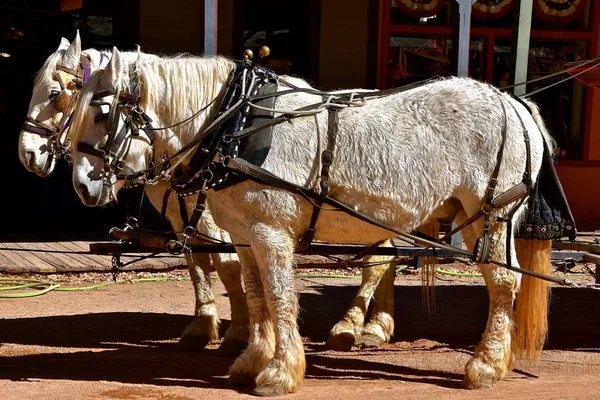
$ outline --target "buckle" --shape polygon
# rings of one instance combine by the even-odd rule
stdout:
[[[182,233],[182,235],[186,238],[190,238],[195,235],[195,234],[197,230],[196,228],[188,225],[188,226],[185,227]]]
[[[321,158],[322,164],[330,166],[332,164],[333,158],[333,152],[330,150],[324,150],[322,153]]]
[[[488,214],[492,212],[493,210],[494,209],[492,204],[488,203],[484,203],[481,207],[481,211],[485,214]]]

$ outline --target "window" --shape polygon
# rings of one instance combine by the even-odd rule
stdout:
[[[398,87],[436,76],[446,76],[451,74],[451,59],[448,46],[450,39],[444,36],[391,36],[389,46],[388,87]]]
[[[583,142],[585,99],[585,86],[577,80],[572,79],[562,82],[569,75],[548,76],[567,68],[574,62],[585,59],[587,55],[587,41],[568,41],[532,40],[530,45],[527,80],[550,76],[548,78],[527,85],[526,92],[531,93],[539,89],[547,88],[528,97],[540,107],[541,114],[549,131],[557,142],[560,159],[578,160],[583,158]],[[494,85],[501,87],[507,86],[510,61],[510,39],[497,39],[494,49]]]

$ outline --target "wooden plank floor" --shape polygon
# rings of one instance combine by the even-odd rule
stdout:
[[[90,241],[66,241],[44,242],[20,241],[22,242],[0,242],[0,272],[13,273],[49,273],[72,272],[88,272],[92,271],[105,272],[112,268],[112,257],[108,255],[96,255],[89,252]],[[187,268],[184,257],[162,253],[154,257],[143,259],[138,259],[149,254],[128,254],[121,257],[121,262],[126,265],[120,269],[125,270],[147,270],[158,271],[176,268]],[[577,241],[594,243],[593,232],[582,232],[577,236]],[[309,256],[299,256],[301,264],[306,263],[311,264],[314,260]],[[324,260],[318,260],[319,264]]]
[[[89,242],[83,241],[58,241],[56,242],[10,242],[0,243],[0,272],[15,273],[57,273],[64,272],[109,271],[112,267],[112,257],[108,255],[96,255],[89,253]],[[128,265],[123,266],[121,270],[154,270],[159,271],[174,268],[186,268],[185,258],[164,253],[150,258],[138,259],[149,254],[128,254],[121,257],[121,262]]]

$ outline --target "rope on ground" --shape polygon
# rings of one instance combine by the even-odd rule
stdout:
[[[449,271],[438,268],[436,268],[435,271],[440,274],[453,276],[460,277],[482,277],[482,274],[478,273],[464,273]]]
[[[63,287],[59,284],[47,281],[32,279],[14,278],[0,278],[0,298],[24,298],[38,296],[53,291],[80,291],[91,290],[111,285],[126,283],[149,282],[184,280],[189,280],[189,278],[159,277],[154,278],[142,278],[112,282],[105,282],[88,286],[74,287]],[[3,293],[3,291],[28,289],[30,288],[36,288],[36,290],[24,292],[8,293]]]
[[[91,290],[116,284],[147,282],[174,281],[180,281],[189,280],[189,278],[183,277],[158,277],[154,278],[142,278],[100,283],[87,286],[73,287],[61,287],[61,285],[53,282],[34,279],[18,278],[0,278],[0,298],[25,298],[37,296],[53,291],[82,291]],[[361,276],[331,274],[296,274],[295,277],[300,278],[314,278],[361,279]],[[460,277],[481,277],[481,274],[473,273],[459,273],[436,268],[436,272],[442,274]],[[409,268],[408,264],[396,268],[396,274]],[[27,291],[22,291],[25,289],[31,289],[35,287],[35,290]],[[19,291],[17,292],[7,292],[9,291]]]

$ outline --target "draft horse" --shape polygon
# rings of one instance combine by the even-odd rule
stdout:
[[[165,162],[177,153],[179,173],[199,179],[215,223],[231,235],[241,262],[250,319],[249,345],[230,367],[231,384],[252,384],[257,395],[278,395],[296,391],[305,374],[305,356],[297,324],[298,302],[293,286],[293,255],[308,230],[315,239],[331,243],[379,243],[439,218],[455,219],[459,225],[484,211],[485,218],[475,219],[463,233],[468,248],[475,251],[490,297],[488,323],[473,357],[466,363],[464,384],[471,389],[488,386],[505,375],[518,355],[538,358],[547,333],[547,288],[545,282],[533,279],[521,286],[521,275],[498,264],[520,266],[531,271],[548,272],[550,241],[515,248],[514,231],[525,210],[524,197],[538,177],[545,149],[554,147],[534,104],[521,102],[487,84],[466,78],[441,79],[409,90],[368,96],[357,102],[355,94],[341,100],[313,89],[302,79],[278,76],[219,57],[196,60],[175,60],[167,66],[144,61],[136,65],[141,89],[139,96],[129,96],[131,82],[119,54],[115,50],[109,66],[93,75],[81,94],[74,118],[73,183],[80,196],[87,204],[106,205],[124,184],[123,176],[141,176],[130,171],[174,172]],[[259,169],[236,156],[247,132],[210,136],[232,111],[224,112],[217,107],[234,86],[242,94],[231,102],[230,111],[250,107],[256,93],[246,79],[257,74],[279,84],[274,106],[272,141]],[[176,124],[189,116],[191,105],[205,107],[205,117],[192,129],[176,129],[152,139],[134,129],[115,144],[115,139],[127,122],[127,107],[133,104],[166,125]],[[232,76],[244,80],[241,85],[232,84]],[[195,169],[199,155],[205,160]]]

